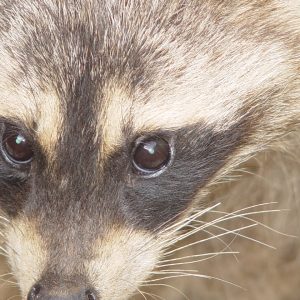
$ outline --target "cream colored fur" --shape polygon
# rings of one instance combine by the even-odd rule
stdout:
[[[153,110],[152,104],[135,107],[134,124],[137,130],[151,128],[177,128],[200,121],[210,124],[217,124],[217,129],[221,131],[228,128],[235,120],[236,112],[245,107],[245,114],[254,108],[264,116],[252,115],[256,128],[249,136],[251,140],[247,146],[237,151],[215,177],[205,191],[199,192],[199,207],[204,203],[223,203],[214,209],[228,214],[251,206],[258,205],[244,212],[251,212],[246,217],[256,219],[235,218],[231,221],[222,222],[206,228],[207,232],[198,233],[189,240],[184,240],[174,245],[169,251],[173,251],[177,258],[196,255],[193,260],[201,259],[200,254],[218,252],[240,252],[233,254],[222,254],[200,263],[172,266],[178,270],[198,270],[194,276],[184,277],[166,281],[156,281],[156,276],[147,282],[158,286],[141,287],[141,291],[146,291],[145,298],[175,300],[189,299],[220,300],[300,300],[300,241],[295,237],[287,236],[276,231],[300,237],[300,132],[298,128],[300,117],[300,92],[299,71],[300,63],[299,46],[283,45],[279,43],[265,42],[258,48],[254,39],[244,45],[243,52],[239,59],[236,53],[232,61],[226,53],[230,44],[231,50],[236,48],[235,43],[239,44],[239,40],[232,42],[232,36],[224,36],[224,49],[220,49],[224,57],[209,69],[206,57],[194,57],[195,61],[183,77],[184,84],[177,90],[175,85],[168,83],[163,90],[159,89],[160,82],[157,82],[156,97],[159,109]],[[299,19],[293,19],[294,14],[298,14],[299,0],[295,1],[277,1],[280,6],[292,7],[293,13],[277,18],[284,23],[289,23],[289,29],[299,30]],[[107,141],[107,151],[117,145],[120,134],[113,119],[104,124]],[[45,135],[56,121],[57,113],[54,119],[43,118],[45,125],[41,125],[41,136],[45,137],[46,143],[50,144],[49,136]],[[9,99],[16,95],[5,79],[1,77],[0,84],[1,93]],[[127,101],[126,91],[118,90],[113,93],[108,92],[110,98],[125,101],[125,107],[131,108]],[[221,214],[210,212],[199,219],[200,224],[216,219]],[[205,239],[212,235],[221,235],[219,239],[215,238],[188,248],[187,245]],[[1,286],[0,300],[6,300],[10,298],[5,286]],[[204,67],[207,71],[205,77],[194,77],[196,70]],[[235,13],[232,21],[249,25],[245,20],[238,19],[239,12]],[[222,85],[216,87],[206,78],[213,78]],[[280,86],[280,92],[272,94],[272,86]],[[112,101],[108,106],[107,111],[113,111],[116,104]],[[210,279],[196,277],[200,274],[215,277]],[[195,99],[201,99],[202,106],[195,106]],[[232,101],[237,98],[241,98],[245,101],[237,104]],[[240,85],[239,79],[246,77],[244,85]],[[13,245],[24,246],[19,239]],[[236,229],[257,224],[244,230]],[[181,247],[186,247],[184,251],[174,251]],[[24,249],[30,249],[33,245],[29,243]],[[2,276],[5,282],[11,276]],[[169,288],[164,284],[173,285],[175,289]],[[272,15],[272,21],[277,20],[276,15]],[[170,275],[168,270],[161,276]],[[13,290],[11,295],[17,295],[17,291]],[[224,234],[231,229],[234,233]],[[174,58],[181,55],[174,52]],[[253,66],[248,72],[247,65]],[[185,271],[175,271],[176,275]],[[237,287],[232,284],[240,285],[243,289]],[[164,257],[169,260],[176,257]],[[181,62],[176,60],[179,68]],[[160,295],[155,298],[152,293]],[[168,111],[176,112],[175,116]],[[120,114],[125,113],[120,108]]]

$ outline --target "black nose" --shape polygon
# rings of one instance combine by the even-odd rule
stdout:
[[[28,295],[27,300],[100,300],[96,295],[91,289],[76,289],[76,291],[73,289],[69,291],[65,291],[56,292],[52,290],[49,290],[38,284],[34,286],[33,286],[31,290]]]

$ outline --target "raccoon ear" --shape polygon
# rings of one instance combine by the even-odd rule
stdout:
[[[132,156],[132,160],[133,166],[137,174],[142,175],[157,175],[161,173],[165,169],[169,166],[172,159],[173,153],[173,145],[165,139],[158,136],[149,136],[147,137],[136,139],[135,146],[133,149]]]

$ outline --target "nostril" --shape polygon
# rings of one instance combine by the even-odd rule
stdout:
[[[96,296],[95,295],[92,291],[88,290],[85,292],[86,298],[86,300],[96,300]]]
[[[27,297],[27,300],[56,300],[60,299],[69,300],[99,300],[99,297],[97,297],[95,291],[92,289],[82,289],[76,288],[71,291],[67,290],[64,291],[64,293],[61,289],[60,292],[54,289],[50,289],[50,290],[39,284],[35,284],[31,289]],[[0,299],[2,299],[1,296]]]
[[[28,295],[27,300],[36,300],[41,290],[41,286],[38,284],[37,284],[33,286]]]

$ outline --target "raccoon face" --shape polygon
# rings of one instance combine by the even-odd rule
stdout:
[[[0,67],[0,205],[6,220],[3,229],[6,247],[12,269],[18,281],[24,299],[127,299],[150,274],[162,253],[186,217],[201,200],[201,194],[233,167],[276,137],[279,128],[286,128],[296,119],[286,115],[287,103],[291,104],[294,114],[299,113],[293,97],[299,78],[295,75],[297,59],[292,49],[282,43],[282,38],[292,43],[296,38],[290,26],[277,26],[278,11],[284,16],[286,11],[270,2],[257,6],[255,0],[246,5],[224,1],[208,1],[204,3],[179,1],[104,1],[100,0],[78,1],[12,1],[0,0]],[[261,142],[261,128],[265,131],[265,140]],[[274,31],[268,32],[271,23]],[[255,33],[248,32],[250,26]]]

